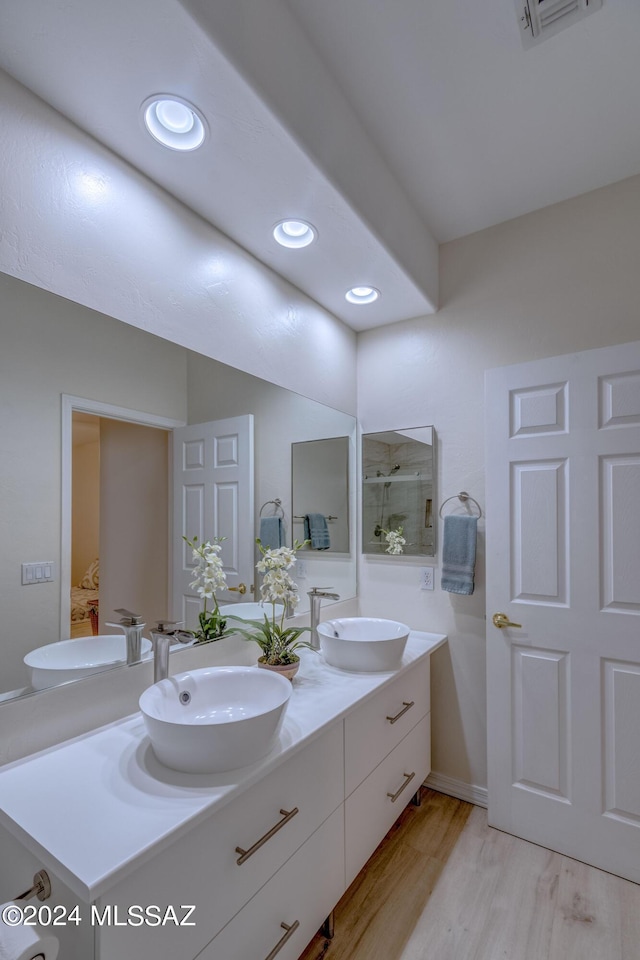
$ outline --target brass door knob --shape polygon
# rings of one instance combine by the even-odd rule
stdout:
[[[237,587],[230,587],[227,589],[231,592],[238,592],[242,595],[246,594],[247,588],[245,584],[241,582]]]
[[[510,621],[507,614],[500,612],[493,614],[492,621],[494,626],[500,629],[508,627],[521,628],[521,624]]]

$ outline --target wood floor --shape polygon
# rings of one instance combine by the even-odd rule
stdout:
[[[488,827],[486,810],[425,789],[421,807],[409,806],[335,909],[335,938],[330,942],[317,935],[299,960],[477,960],[640,960],[640,886]]]

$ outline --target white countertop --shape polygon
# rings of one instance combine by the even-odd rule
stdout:
[[[0,823],[66,884],[81,900],[92,901],[103,895],[122,878],[265,775],[373,693],[444,643],[446,636],[411,631],[400,669],[386,673],[349,673],[327,665],[321,655],[303,649],[301,663],[276,746],[260,762],[225,774],[207,775],[185,774],[169,770],[155,759],[140,712],[0,768]]]

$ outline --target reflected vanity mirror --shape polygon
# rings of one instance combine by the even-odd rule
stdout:
[[[436,549],[434,507],[436,500],[435,431],[433,425],[362,435],[362,515],[363,553],[387,556],[435,556]]]
[[[350,549],[349,530],[349,475],[350,437],[344,436],[296,443],[292,444],[292,541],[311,540],[303,549],[304,553],[348,554]]]
[[[242,510],[246,522],[246,567],[241,571],[229,560],[229,585],[243,581],[247,594],[224,592],[219,602],[253,599],[250,585],[258,586],[254,567],[261,505],[280,497],[289,533],[301,539],[302,525],[293,526],[291,497],[292,450],[338,436],[348,445],[348,458],[355,459],[356,418],[6,275],[0,274],[1,315],[0,398],[5,413],[0,421],[0,439],[5,455],[0,466],[0,529],[3,533],[0,554],[0,702],[34,692],[24,658],[32,651],[69,638],[92,644],[95,635],[120,635],[121,631],[108,624],[119,620],[118,607],[142,615],[145,639],[158,620],[182,620],[180,605],[171,595],[168,571],[176,551],[184,550],[182,531],[170,523],[170,449],[174,424],[192,425],[245,417],[253,422],[253,496]],[[355,557],[346,552],[334,555],[330,581],[344,600],[356,595]],[[325,582],[326,560],[314,562],[310,554],[297,613],[308,611],[307,589]],[[195,495],[187,500],[186,534],[206,539],[226,530],[200,529]],[[346,485],[344,464],[340,465],[338,483],[350,502],[341,504],[340,512],[354,522],[355,489]],[[25,562],[40,568],[39,580],[22,581]],[[72,620],[71,586],[75,601],[83,601],[84,612]],[[195,444],[184,465],[197,463]],[[64,490],[65,468],[73,477]],[[192,576],[185,568],[186,593]],[[49,681],[41,676],[37,684],[48,687]]]

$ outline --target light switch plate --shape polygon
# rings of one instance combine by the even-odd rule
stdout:
[[[55,578],[55,565],[54,561],[40,561],[38,562],[32,562],[22,563],[21,567],[22,573],[22,585],[29,585],[53,581]]]

